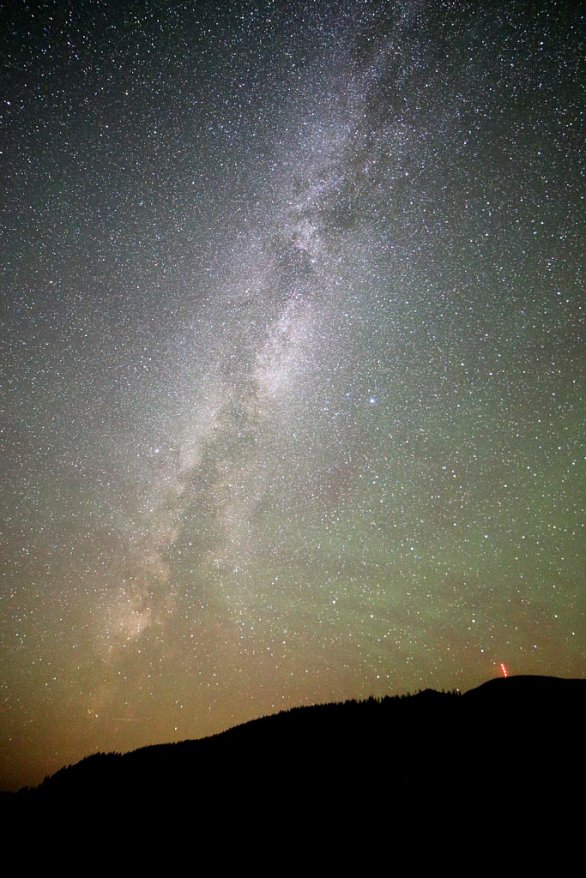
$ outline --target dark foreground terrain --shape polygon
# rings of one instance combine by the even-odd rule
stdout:
[[[384,844],[425,837],[436,829],[456,839],[471,828],[491,836],[511,832],[517,837],[523,823],[531,828],[532,846],[551,821],[563,819],[570,833],[574,815],[580,818],[584,788],[584,709],[586,702],[586,681],[527,676],[493,680],[465,694],[425,691],[409,696],[300,708],[254,721],[207,739],[149,747],[125,754],[95,754],[48,777],[39,787],[6,796],[3,805],[7,822],[33,826],[51,821],[63,825],[82,816],[92,826],[97,819],[114,829],[140,822],[143,842],[145,821],[189,820],[201,843],[223,826],[221,848],[232,845],[232,831],[263,839],[285,833],[288,837],[333,834],[338,845],[368,836],[370,844]]]

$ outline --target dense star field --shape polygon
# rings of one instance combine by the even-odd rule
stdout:
[[[586,676],[584,493],[584,301],[580,278],[583,230],[583,26],[577,2],[470,2],[126,2],[49,0],[6,5],[0,19],[2,182],[2,509],[0,786],[27,784],[88,753],[201,736],[291,705],[435,688],[468,688],[501,672]]]

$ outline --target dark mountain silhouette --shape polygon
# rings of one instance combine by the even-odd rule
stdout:
[[[107,814],[111,820],[125,819],[130,814],[173,819],[173,815],[192,815],[203,834],[218,821],[251,833],[260,825],[272,833],[300,823],[317,831],[327,817],[328,825],[361,827],[361,831],[414,831],[415,825],[460,830],[473,825],[487,829],[520,813],[537,818],[566,807],[571,790],[583,787],[583,714],[586,701],[586,681],[527,676],[493,680],[465,694],[428,690],[412,695],[299,708],[250,722],[206,739],[143,748],[124,755],[112,753],[92,755],[49,776],[38,788],[22,790],[5,801],[5,811],[16,820],[96,813]]]

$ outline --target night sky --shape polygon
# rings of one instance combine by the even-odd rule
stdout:
[[[470,688],[508,668],[509,672],[586,676],[585,590],[584,297],[580,274],[584,228],[582,137],[584,29],[577,2],[215,2],[14,1],[0,12],[1,112],[2,494],[0,787],[27,784],[89,753],[202,736],[289,706],[434,688]]]

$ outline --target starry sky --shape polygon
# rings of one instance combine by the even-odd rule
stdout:
[[[435,688],[470,688],[501,672],[586,676],[584,496],[584,298],[582,285],[584,23],[576,2],[337,2],[137,2],[49,0],[7,3],[0,16],[2,203],[0,207],[2,324],[1,450],[0,787],[18,787],[97,750],[116,750],[210,734],[251,718],[296,705]]]

